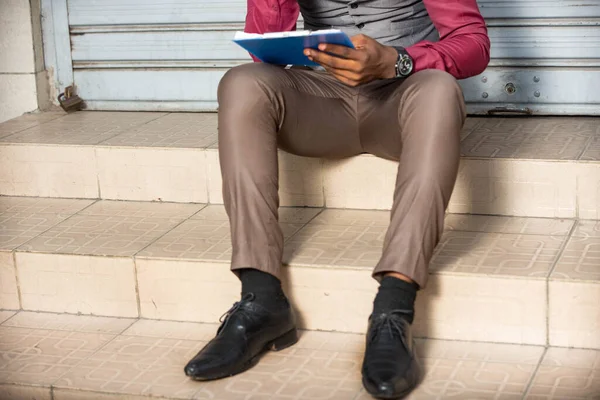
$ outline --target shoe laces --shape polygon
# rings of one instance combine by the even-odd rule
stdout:
[[[402,320],[413,315],[413,311],[398,309],[381,315],[374,321],[373,334],[370,339],[371,342],[375,341],[383,332],[387,332],[391,338],[392,337],[397,336],[401,338],[403,344],[406,346],[404,334],[406,324]]]
[[[233,315],[239,311],[241,312],[245,311],[241,308],[248,303],[254,301],[255,297],[254,293],[246,293],[240,301],[234,303],[232,307],[219,318],[219,322],[222,323],[217,332],[217,334],[221,332],[227,325]]]
[[[405,319],[408,316],[412,316],[414,312],[407,310],[394,310],[387,313],[378,315],[374,319],[364,362],[364,371],[368,371],[368,376],[375,377],[380,381],[386,381],[395,376],[401,376],[410,368],[411,360],[411,354],[405,331],[408,325]]]

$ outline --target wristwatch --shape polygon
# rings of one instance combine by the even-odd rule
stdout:
[[[412,72],[414,67],[413,59],[404,48],[395,48],[398,52],[398,58],[396,62],[395,68],[396,72],[396,78],[405,78],[409,76]]]

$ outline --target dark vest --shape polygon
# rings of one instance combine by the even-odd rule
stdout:
[[[407,47],[423,40],[435,41],[439,40],[439,36],[427,12],[422,0],[355,0],[351,1],[337,0],[297,0],[304,20],[304,29],[313,30],[336,28],[345,32],[350,36],[362,33],[375,39],[385,45]]]

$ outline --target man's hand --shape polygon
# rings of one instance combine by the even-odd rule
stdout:
[[[361,34],[350,38],[356,48],[354,49],[344,46],[328,44],[319,44],[319,51],[312,49],[306,49],[304,53],[311,60],[316,62],[322,66],[339,80],[349,86],[353,87],[370,82],[377,79],[385,79],[396,77],[395,66],[398,56],[398,52],[392,47],[384,46],[368,36]]]

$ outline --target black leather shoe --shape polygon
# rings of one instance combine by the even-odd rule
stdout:
[[[218,330],[216,337],[209,342],[184,368],[186,375],[197,380],[214,380],[238,374],[254,366],[265,351],[270,350],[279,351],[295,344],[298,340],[294,314],[289,304],[282,311],[271,312],[254,302],[254,294],[248,294],[237,303],[221,318],[222,324]]]
[[[411,325],[403,316],[413,313],[409,311],[397,310],[389,313],[374,314],[370,316],[365,356],[362,369],[363,385],[369,394],[378,399],[402,399],[416,388],[422,379],[422,373],[416,357],[411,331]]]

